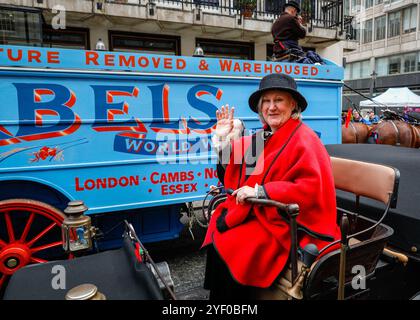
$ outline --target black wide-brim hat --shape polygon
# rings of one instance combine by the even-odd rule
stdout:
[[[277,90],[289,92],[293,97],[297,103],[299,108],[302,113],[307,107],[307,102],[303,95],[297,91],[297,84],[293,78],[287,75],[283,74],[273,73],[275,74],[270,74],[262,78],[258,90],[251,94],[248,101],[250,107],[254,112],[258,113],[258,103],[262,94],[267,91],[272,90]]]
[[[283,12],[287,6],[291,6],[297,9],[297,11],[299,14],[301,10],[300,5],[298,2],[294,1],[288,1],[288,2],[284,4],[283,8]]]

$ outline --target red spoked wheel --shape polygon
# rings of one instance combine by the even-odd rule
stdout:
[[[24,199],[13,199],[9,200],[0,201],[0,291],[2,291],[3,287],[11,275],[19,269],[26,265],[34,263],[43,263],[53,259],[57,259],[65,257],[62,247],[61,228],[65,215],[57,209],[49,205],[39,201]]]

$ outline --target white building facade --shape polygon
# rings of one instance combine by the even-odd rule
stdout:
[[[191,56],[198,45],[202,47],[206,56],[212,56],[256,60],[266,60],[272,55],[272,44],[271,27],[274,20],[280,13],[285,0],[124,0],[0,0],[0,44],[23,44],[84,49],[94,49],[99,39],[104,43],[107,50],[142,52]],[[323,56],[341,65],[343,58],[343,51],[346,47],[346,34],[345,30],[350,18],[344,15],[342,0],[301,0],[302,14],[308,31],[307,36],[300,44],[306,48],[314,49]],[[252,8],[248,14],[245,3]],[[64,20],[65,27],[61,28]]]
[[[420,34],[419,30],[420,22],[420,0],[347,0],[346,7],[350,15],[354,15],[352,36],[357,44],[356,50],[345,54],[346,63],[345,72],[346,83],[365,94],[374,96],[391,87],[408,87],[420,95]],[[348,91],[346,95],[354,104],[365,99]],[[343,100],[344,107],[350,102]]]

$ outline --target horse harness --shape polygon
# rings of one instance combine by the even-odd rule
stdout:
[[[351,121],[350,120],[350,124],[355,134],[356,139],[356,143],[359,143],[359,137],[357,129],[356,129]]]
[[[395,121],[391,120],[390,121],[394,128],[396,132],[396,146],[400,146],[400,134],[399,130],[397,126],[394,122]]]

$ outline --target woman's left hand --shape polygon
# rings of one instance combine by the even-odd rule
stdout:
[[[248,186],[244,186],[236,190],[231,195],[236,197],[236,203],[243,204],[244,204],[246,199],[251,197],[255,197],[255,193],[254,188]]]

